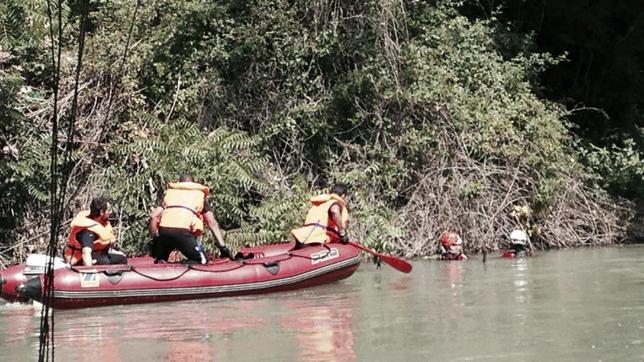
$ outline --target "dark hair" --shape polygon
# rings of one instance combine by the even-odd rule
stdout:
[[[184,173],[186,174],[182,174],[179,179],[179,182],[194,182],[193,178],[190,174]]]
[[[90,214],[89,216],[95,217],[100,215],[103,211],[107,210],[109,201],[108,199],[102,196],[95,198],[91,201],[90,208]]]
[[[339,195],[346,195],[348,187],[344,184],[340,183],[336,183],[333,187],[331,191],[331,193]]]

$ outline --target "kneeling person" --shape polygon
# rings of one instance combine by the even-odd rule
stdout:
[[[306,216],[303,226],[290,231],[296,242],[296,248],[300,248],[306,244],[320,243],[321,244],[335,242],[348,243],[349,239],[346,229],[348,227],[349,217],[346,199],[346,185],[338,184],[333,187],[330,194],[321,194],[310,199],[311,206]]]
[[[112,248],[116,240],[109,219],[111,211],[111,206],[107,200],[103,197],[99,197],[92,200],[90,206],[90,210],[81,211],[71,222],[71,231],[64,252],[65,262],[74,265],[83,264],[81,265],[90,266],[94,264],[127,264],[127,258],[123,253]]]
[[[190,261],[205,265],[208,261],[202,246],[197,239],[204,232],[204,221],[215,237],[221,257],[231,258],[232,254],[225,245],[217,222],[207,202],[209,188],[193,181],[191,176],[185,175],[180,178],[179,182],[169,184],[164,196],[162,205],[152,211],[149,227],[154,241],[152,253],[156,262],[167,262],[170,254],[175,249],[177,249]]]

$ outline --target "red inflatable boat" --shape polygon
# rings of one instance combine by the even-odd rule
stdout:
[[[87,267],[69,267],[58,260],[54,265],[54,285],[53,300],[47,303],[53,307],[62,309],[156,302],[262,293],[314,286],[347,278],[356,271],[360,263],[360,250],[350,245],[334,244],[307,247],[299,250],[289,251],[293,244],[275,244],[258,247],[241,249],[244,259],[232,260],[215,260],[206,265],[173,263],[155,265],[151,257],[130,258],[127,265],[106,265]],[[1,297],[11,302],[31,299],[44,302],[44,267],[42,263],[39,267],[27,264],[10,267],[0,272]]]

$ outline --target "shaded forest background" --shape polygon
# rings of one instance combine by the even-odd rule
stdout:
[[[529,231],[536,246],[543,248],[621,242],[628,238],[637,205],[644,198],[643,133],[644,5],[634,1],[448,1],[332,1],[246,1],[92,0],[39,2],[10,0],[0,3],[0,192],[0,265],[22,259],[28,252],[45,250],[49,231],[49,156],[53,116],[61,122],[59,163],[66,191],[63,219],[67,221],[93,197],[103,193],[115,200],[115,219],[122,249],[131,254],[146,253],[148,238],[145,227],[150,209],[157,204],[167,182],[188,171],[213,189],[212,201],[227,241],[235,247],[288,239],[288,230],[302,221],[309,196],[340,180],[351,186],[352,237],[381,250],[411,257],[435,253],[435,240],[445,228],[461,232],[470,251],[502,247],[510,230],[520,227]],[[59,83],[58,112],[53,114],[53,84]],[[51,56],[60,48],[60,58]]]

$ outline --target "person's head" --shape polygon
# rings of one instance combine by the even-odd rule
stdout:
[[[340,183],[336,183],[331,190],[331,193],[335,194],[343,198],[345,198],[347,195],[347,191],[348,187],[344,184]]]
[[[188,174],[182,174],[179,179],[179,182],[194,182],[194,180],[192,176]]]
[[[91,201],[90,206],[90,214],[89,216],[93,218],[97,218],[102,221],[108,221],[111,211],[111,206],[108,200],[105,197],[101,196],[96,198]]]
[[[462,246],[463,242],[459,235],[455,232],[451,231],[446,231],[441,234],[439,241],[442,246],[447,250],[462,250]]]
[[[528,236],[524,231],[520,230],[516,229],[518,230],[513,230],[510,235],[510,240],[512,245],[520,245],[524,246],[527,244],[528,240]]]

